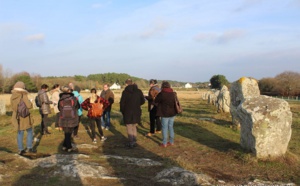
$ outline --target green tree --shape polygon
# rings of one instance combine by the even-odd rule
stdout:
[[[221,89],[223,85],[224,85],[228,86],[229,84],[229,83],[225,76],[223,75],[216,75],[212,76],[210,80],[211,86],[211,88],[220,89]]]

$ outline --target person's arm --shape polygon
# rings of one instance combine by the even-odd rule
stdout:
[[[88,98],[82,102],[81,105],[82,109],[87,110],[89,110],[90,105],[89,107],[90,102],[90,98]]]

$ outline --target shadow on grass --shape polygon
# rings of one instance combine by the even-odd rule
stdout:
[[[175,118],[174,129],[175,129],[175,133],[179,135],[187,138],[211,148],[215,149],[219,151],[225,152],[231,149],[231,150],[235,150],[242,151],[241,145],[237,143],[224,138],[200,126],[199,124],[185,123],[176,122]]]
[[[147,129],[137,125],[138,129],[137,146],[138,147],[130,148],[125,145],[128,141],[126,130],[126,126],[121,124],[111,124],[110,131],[113,135],[104,142],[102,147],[103,149],[103,154],[108,155],[115,155],[123,157],[138,158],[145,158],[160,162],[163,165],[159,166],[151,166],[143,165],[145,166],[140,166],[134,163],[129,163],[124,160],[110,158],[107,160],[113,169],[115,175],[119,177],[126,178],[119,181],[125,186],[140,185],[138,186],[159,185],[169,185],[161,183],[157,184],[153,179],[157,174],[169,165],[181,167],[177,163],[166,157],[162,157],[162,156],[150,151],[143,147],[142,138],[141,134],[143,135]],[[169,149],[162,149],[166,154]],[[148,144],[144,146],[150,146]]]

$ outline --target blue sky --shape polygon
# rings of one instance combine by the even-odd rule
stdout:
[[[259,79],[266,77],[274,77],[278,74],[287,71],[300,72],[300,0],[175,0],[145,0],[141,1],[123,0],[0,0],[0,62],[4,69],[8,69],[15,73],[26,71],[33,74],[39,74],[43,76],[62,76],[85,75],[112,72],[123,73],[147,79],[155,78],[161,80],[174,80],[186,82],[207,82],[213,75],[220,74],[225,75],[229,81],[234,81],[244,76],[252,77]]]

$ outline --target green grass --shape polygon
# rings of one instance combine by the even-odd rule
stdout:
[[[113,126],[110,131],[104,131],[104,135],[108,136],[108,140],[102,144],[98,144],[99,149],[89,150],[78,152],[90,155],[90,161],[101,162],[113,174],[128,178],[128,181],[114,182],[115,185],[129,185],[133,184],[144,185],[158,172],[167,167],[178,166],[199,173],[205,173],[218,180],[223,180],[228,183],[237,184],[244,184],[255,179],[259,179],[269,181],[278,181],[300,183],[300,103],[296,102],[290,102],[291,110],[293,114],[292,135],[286,155],[275,160],[258,160],[250,153],[245,151],[240,147],[239,142],[240,136],[239,131],[231,129],[231,117],[229,113],[217,113],[215,106],[209,105],[199,97],[189,98],[187,95],[184,99],[180,99],[184,112],[176,117],[174,125],[175,135],[175,146],[163,149],[158,147],[162,140],[162,135],[156,135],[148,138],[144,136],[149,130],[149,114],[147,110],[147,102],[142,108],[143,112],[142,117],[142,126],[138,126],[138,142],[139,146],[133,150],[129,150],[123,147],[127,139],[126,129],[122,121],[122,117],[119,111],[119,105],[117,101],[113,106],[113,110],[111,115]],[[10,116],[0,116],[0,151],[5,151],[11,153],[17,152],[16,133],[10,124]],[[129,166],[118,160],[110,159],[99,159],[99,156],[104,154],[113,155],[127,156],[139,158],[150,158],[163,163],[163,167],[144,168],[133,166]],[[63,138],[63,133],[53,129],[53,135],[42,137],[40,142],[37,147],[39,153],[50,154],[63,153],[60,149]],[[41,170],[37,168],[28,172],[19,170],[16,176],[6,181],[7,184],[16,184],[25,181],[25,183],[31,183],[34,177],[34,185],[44,184],[44,175],[49,169]],[[86,143],[91,144],[91,139],[85,131],[83,125],[80,125],[79,135],[81,139],[74,141],[78,144]],[[35,134],[38,138],[40,129],[39,125],[40,121],[40,117],[38,111],[34,111],[32,114],[35,120],[34,128]],[[57,177],[52,177],[49,181],[48,185],[62,185],[68,181],[72,183],[72,180],[64,179]],[[88,120],[85,115],[82,119],[82,124],[87,125]],[[88,182],[95,185],[99,180],[90,179]],[[51,122],[54,122],[54,115],[50,115]],[[113,184],[108,181],[103,183],[105,185]],[[7,164],[15,165],[13,160]],[[16,171],[16,168],[11,168],[11,172]],[[208,117],[211,120],[201,120]],[[7,161],[2,156],[0,160]]]

